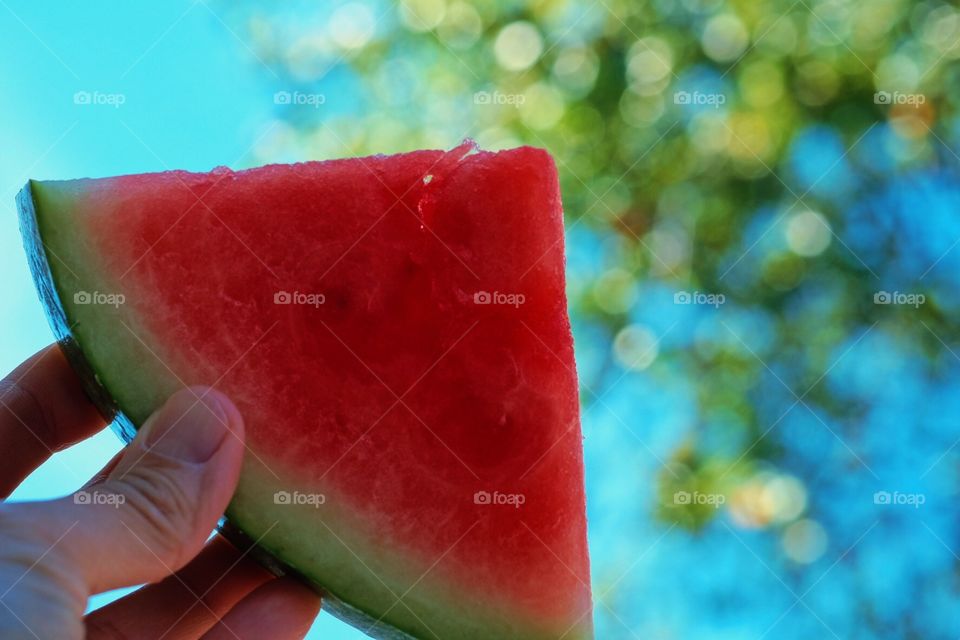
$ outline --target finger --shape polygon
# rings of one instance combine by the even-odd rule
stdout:
[[[198,638],[250,592],[274,577],[269,572],[218,535],[205,547],[201,553],[181,570],[158,583],[147,585],[127,596],[98,609],[86,617],[87,636],[89,640],[141,637],[174,640]]]
[[[79,380],[58,345],[52,345],[40,351],[22,364],[0,382],[0,451],[4,451],[4,463],[0,471],[0,497],[6,497],[34,470],[54,452],[88,437],[102,428],[106,422],[84,393]]]
[[[225,396],[211,389],[193,386],[177,392],[149,418],[104,482],[66,498],[48,502],[7,505],[16,512],[10,515],[43,539],[59,540],[57,557],[70,565],[90,593],[162,579],[185,565],[202,547],[230,499],[238,479],[243,453],[243,421],[235,407]]]
[[[204,636],[202,640],[258,640],[265,638],[280,640],[301,640],[308,632],[321,607],[320,597],[306,586],[292,578],[279,578],[266,583],[242,600]]]

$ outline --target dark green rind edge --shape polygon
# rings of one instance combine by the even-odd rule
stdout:
[[[75,337],[54,282],[47,251],[40,234],[31,182],[27,182],[16,197],[19,229],[33,280],[50,326],[58,343],[69,363],[80,379],[84,391],[115,433],[124,443],[128,443],[135,437],[137,428],[102,384]],[[274,574],[296,576],[321,594],[324,610],[377,640],[418,640],[417,637],[386,623],[370,614],[343,601],[334,594],[277,558],[224,517],[218,524],[217,531],[240,550],[253,558]]]

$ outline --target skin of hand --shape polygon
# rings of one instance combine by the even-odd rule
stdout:
[[[130,639],[283,640],[304,637],[320,608],[320,599],[311,589],[291,578],[277,578],[219,536],[209,537],[234,491],[244,454],[244,429],[241,414],[224,395],[210,388],[190,387],[176,392],[141,428],[136,438],[76,494],[51,501],[0,504],[0,637],[20,639]],[[38,466],[53,454],[98,432],[105,422],[87,398],[60,349],[54,345],[34,355],[0,383],[0,497],[5,498]],[[140,584],[142,588],[85,616],[88,597],[103,591]]]

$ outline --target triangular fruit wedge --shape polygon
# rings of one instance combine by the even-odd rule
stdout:
[[[197,173],[179,171],[108,178],[29,183],[17,199],[30,264],[58,337],[101,409],[127,438],[173,391],[186,385],[213,385],[235,400],[247,424],[248,455],[226,520],[269,554],[313,583],[326,597],[324,606],[375,637],[439,639],[581,639],[593,636],[577,379],[565,296],[562,212],[555,165],[545,150],[523,147],[492,154],[465,143],[456,149]]]

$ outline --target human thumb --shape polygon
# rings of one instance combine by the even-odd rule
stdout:
[[[201,549],[231,499],[239,476],[244,448],[243,421],[237,409],[223,394],[206,387],[187,387],[176,393],[148,419],[105,480],[89,486],[62,500],[23,506],[35,511],[30,519],[50,536],[62,535],[61,556],[74,567],[89,594],[160,579],[179,569]]]

